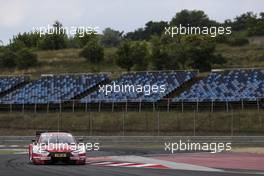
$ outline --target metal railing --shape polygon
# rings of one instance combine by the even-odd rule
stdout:
[[[211,100],[187,99],[171,99],[167,98],[162,100],[154,101],[145,101],[140,99],[132,100],[125,100],[117,99],[119,100],[103,99],[97,99],[81,101],[82,100],[67,100],[55,101],[44,103],[36,103],[41,101],[35,100],[35,103],[0,103],[0,111],[5,112],[23,112],[27,111],[36,112],[66,112],[87,112],[91,111],[96,112],[109,111],[113,112],[124,111],[139,111],[137,112],[146,111],[164,111],[168,112],[172,111],[185,112],[189,112],[195,110],[196,112],[205,111],[212,112],[223,111],[228,112],[233,109],[240,110],[254,109],[258,111],[264,108],[264,98],[256,98],[255,100],[241,99],[236,101],[229,99],[223,100]]]
[[[260,135],[264,135],[264,108],[262,98],[252,101],[243,100],[234,102],[229,100],[219,102],[215,101],[199,102],[201,101],[191,102],[184,101],[174,102],[167,98],[157,102],[145,102],[141,101],[133,102],[128,101],[116,102],[107,102],[99,101],[96,103],[89,103],[88,101],[83,103],[78,100],[68,101],[61,101],[44,104],[0,104],[0,120],[4,124],[0,124],[0,128],[8,128],[16,130],[19,129],[24,131],[28,130],[49,129],[55,129],[59,128],[63,130],[77,131],[79,133],[92,136],[103,135],[107,135],[128,136],[132,135],[167,136],[180,136],[184,135],[191,136],[199,136],[210,135],[215,136]],[[34,123],[35,120],[39,123]]]

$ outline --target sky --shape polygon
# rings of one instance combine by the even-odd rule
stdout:
[[[99,31],[103,31],[104,28],[109,27],[118,30],[127,32],[132,31],[140,27],[144,27],[144,24],[150,20],[157,21],[163,20],[168,21],[178,12],[184,9],[195,10],[203,10],[211,19],[222,22],[226,19],[232,19],[241,14],[250,11],[257,13],[264,11],[264,0],[0,0],[0,38],[6,45],[12,36],[21,32],[28,32],[37,27],[52,25],[55,20],[60,21],[66,27],[76,26],[99,27]]]

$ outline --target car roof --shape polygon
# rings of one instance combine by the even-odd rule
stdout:
[[[73,134],[66,132],[43,132],[42,134],[41,132],[41,136],[43,134],[52,134],[56,135],[57,133],[57,135],[59,134],[66,135],[64,134],[69,135],[70,134],[71,135]]]

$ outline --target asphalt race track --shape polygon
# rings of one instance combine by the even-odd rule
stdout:
[[[141,168],[132,168],[116,167],[112,167],[94,166],[89,164],[77,166],[73,165],[33,165],[28,163],[27,155],[23,154],[2,154],[0,157],[0,175],[3,176],[50,176],[54,175],[63,176],[112,176],[110,175],[117,176],[144,176],[148,175],[153,176],[171,176],[169,175],[178,176],[228,176],[232,175],[236,176],[251,175],[255,174],[241,173],[234,173],[236,172],[231,173],[207,172],[193,171],[189,171],[170,169],[163,169]]]

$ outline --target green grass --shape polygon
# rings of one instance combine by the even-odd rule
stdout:
[[[114,64],[114,55],[117,48],[105,48],[105,58],[103,62],[98,65],[92,64],[86,61],[85,58],[80,58],[79,55],[80,49],[68,49],[49,51],[38,51],[34,52],[38,55],[38,59],[41,65],[35,68],[31,68],[26,70],[21,70],[13,69],[9,70],[5,69],[0,69],[1,74],[28,74],[32,75],[32,79],[37,78],[42,74],[49,74],[72,73],[76,73],[99,72],[115,72],[120,73],[118,72],[124,71]]]
[[[233,135],[264,135],[264,112],[252,110],[247,111],[237,111],[233,113],[221,112],[209,113],[211,112],[201,112],[197,113],[191,112],[160,112],[159,114],[156,112],[129,112],[125,113],[121,112],[93,112],[89,113],[79,112],[71,113],[69,112],[60,114],[56,113],[0,113],[0,135],[34,135],[36,130],[58,130],[58,124],[60,124],[60,129],[70,131],[80,135],[123,135],[123,118],[124,120],[125,135],[193,135],[194,131],[194,117],[195,119],[195,128],[196,135],[231,135],[232,118],[233,116]],[[158,121],[160,122],[158,126]]]
[[[245,68],[260,67],[264,67],[264,45],[251,44],[243,46],[237,47],[233,47],[223,44],[219,45],[218,45],[216,49],[217,53],[221,53],[224,56],[228,58],[227,63],[223,66],[219,67],[222,68]]]
[[[3,154],[15,154],[20,152],[24,152],[27,150],[20,150],[22,149],[16,150],[4,149],[0,149],[0,155]]]

